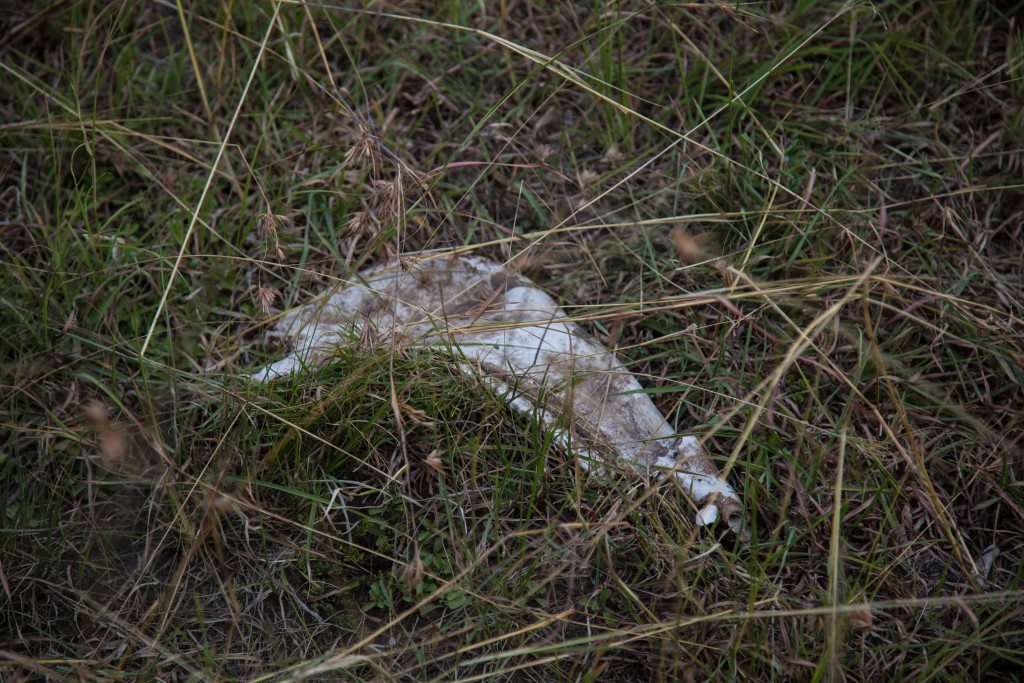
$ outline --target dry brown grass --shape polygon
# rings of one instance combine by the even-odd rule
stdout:
[[[0,678],[412,680],[1013,679],[1024,661],[1022,598],[1024,303],[1024,93],[1019,3],[549,4],[531,0],[484,4],[402,2],[360,10],[314,2],[37,2],[0,16],[0,259],[1,435]],[[444,247],[511,260],[628,361],[670,420],[705,435],[747,500],[753,542],[698,531],[681,492],[629,477],[584,480],[538,429],[465,381],[447,358],[386,345],[370,333],[339,350],[336,364],[260,391],[238,377],[279,350],[262,335],[269,318],[380,259]]]

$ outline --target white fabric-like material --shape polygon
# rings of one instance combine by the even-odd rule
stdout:
[[[357,283],[320,296],[314,301],[284,314],[270,334],[292,341],[293,352],[253,374],[254,379],[263,383],[324,360],[333,349],[367,326],[380,338],[446,349],[460,359],[464,371],[493,388],[516,411],[536,417],[547,428],[553,429],[556,443],[578,454],[585,468],[609,454],[647,471],[670,471],[700,509],[695,519],[699,525],[713,524],[721,514],[736,532],[742,531],[742,502],[692,435],[679,437],[634,378],[610,351],[589,336],[545,293],[525,278],[486,258],[445,256],[410,262],[396,262],[362,272]],[[564,415],[572,433],[558,425]]]

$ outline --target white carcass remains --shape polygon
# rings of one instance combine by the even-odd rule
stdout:
[[[284,314],[270,334],[292,341],[293,353],[255,373],[254,377],[262,383],[328,359],[332,347],[352,340],[354,334],[369,327],[375,337],[444,349],[457,358],[466,373],[484,382],[517,411],[538,419],[545,428],[553,429],[556,442],[579,459],[586,469],[610,455],[648,474],[660,472],[673,475],[699,508],[695,521],[703,526],[723,517],[736,533],[742,530],[742,503],[733,488],[723,479],[694,436],[679,436],[645,393],[637,379],[609,351],[573,322],[551,297],[526,278],[495,262],[475,256],[441,256],[398,261],[361,272],[355,284],[327,292],[309,303]]]

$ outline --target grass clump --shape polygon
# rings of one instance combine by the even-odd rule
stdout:
[[[590,3],[402,3],[356,10],[327,2],[29,2],[0,18],[0,260],[0,491],[0,671],[3,677],[324,680],[1011,679],[1022,665],[1022,465],[1024,100],[1020,3]],[[538,428],[462,377],[449,357],[361,338],[340,346],[332,363],[263,387],[243,376],[281,351],[262,334],[277,314],[363,268],[394,256],[447,247],[515,261],[626,361],[673,423],[703,436],[745,498],[751,542],[694,528],[692,506],[677,488],[620,473],[588,478]]]

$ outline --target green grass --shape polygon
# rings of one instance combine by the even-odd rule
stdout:
[[[333,3],[40,0],[0,16],[0,355],[0,677],[192,680],[507,680],[1012,680],[1024,663],[1024,460],[1024,278],[1024,100],[1021,4],[976,2],[604,3],[393,3],[384,11],[355,11]],[[243,375],[282,351],[263,337],[268,318],[254,296],[273,289],[272,315],[389,254],[458,247],[518,263],[626,361],[673,423],[702,435],[744,497],[752,541],[693,527],[693,506],[677,488],[623,474],[586,478],[540,429],[464,378],[448,357],[362,339],[340,347],[334,362],[290,380],[254,387]],[[400,209],[357,234],[349,219],[373,205],[377,181],[401,185]],[[675,251],[674,228],[696,237],[700,255]],[[256,234],[266,212],[286,217],[272,236]]]

